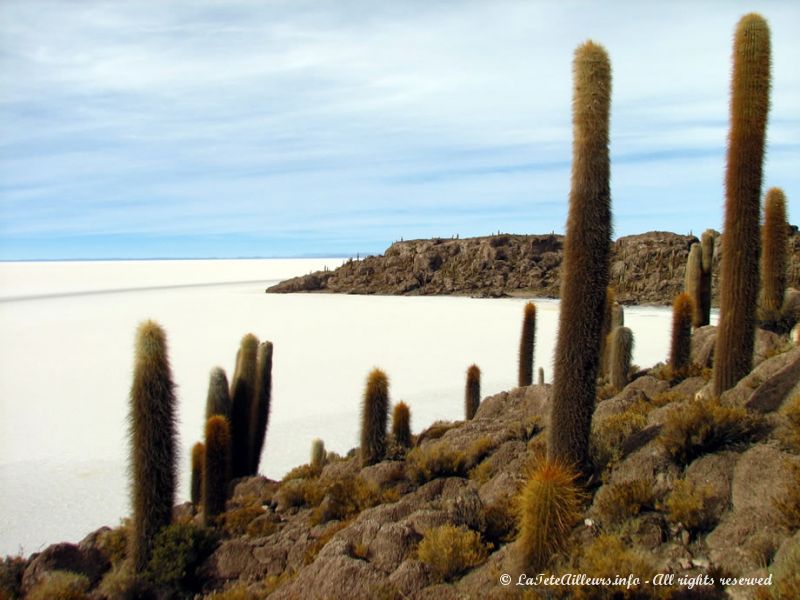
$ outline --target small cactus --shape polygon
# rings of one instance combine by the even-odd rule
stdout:
[[[250,426],[251,448],[251,459],[250,474],[255,475],[258,471],[269,419],[271,400],[273,347],[271,342],[267,341],[259,344],[256,359],[256,381],[255,396],[251,408]]]
[[[407,448],[411,448],[410,412],[408,405],[404,402],[399,402],[394,407],[392,415],[392,433],[396,443],[402,447]]]
[[[253,406],[256,394],[256,364],[259,341],[253,334],[247,334],[242,338],[239,350],[237,354],[237,362],[232,383],[231,392],[232,405],[231,409],[230,430],[232,449],[232,474],[234,478],[246,476],[251,474],[253,448],[250,423],[252,418]]]
[[[130,395],[130,431],[132,446],[132,464],[131,468],[133,503],[132,529],[129,538],[129,554],[136,572],[142,572],[148,564],[156,534],[171,522],[176,489],[177,457],[176,428],[176,400],[167,350],[166,336],[162,328],[153,321],[146,321],[139,326],[136,337],[134,372]]]
[[[207,421],[205,431],[205,454],[203,476],[204,484],[202,490],[203,519],[207,526],[214,524],[216,517],[224,511],[231,477],[231,440],[229,424],[225,418],[217,415],[212,417]]]
[[[690,365],[691,347],[691,337],[692,317],[695,312],[692,299],[689,294],[684,293],[677,295],[673,303],[672,333],[669,363],[674,377],[684,376],[688,371]]]
[[[743,17],[738,23],[734,40],[732,86],[726,172],[726,195],[720,282],[720,314],[714,358],[713,381],[713,396],[718,397],[751,371],[756,323],[756,308],[759,286],[759,265],[760,243],[759,226],[761,185],[770,89],[770,34],[768,25],[761,15],[752,13]]]
[[[316,437],[312,442],[311,449],[310,464],[317,472],[321,471],[325,464],[326,456],[324,441]]]
[[[465,419],[470,420],[475,416],[480,404],[480,386],[481,372],[478,366],[474,364],[468,368],[466,376],[465,397]]]
[[[517,500],[520,518],[517,545],[517,554],[522,562],[519,566],[522,572],[531,573],[541,572],[555,552],[564,548],[567,539],[574,525],[581,517],[582,495],[576,484],[577,474],[557,462],[543,461],[532,471]]]
[[[629,382],[630,367],[634,340],[632,329],[622,326],[613,329],[609,338],[609,372],[610,382],[613,387],[618,390],[622,390]]]
[[[523,323],[521,333],[519,349],[518,382],[518,387],[531,386],[533,379],[533,368],[535,339],[536,319],[536,310],[534,302],[527,302],[524,308]]]
[[[198,442],[192,447],[191,458],[191,468],[190,499],[193,506],[198,507],[201,501],[202,485],[203,465],[205,453],[205,447],[202,442]]]
[[[388,388],[388,378],[384,372],[377,368],[372,370],[368,377],[363,400],[361,436],[361,444],[360,449],[362,466],[367,466],[378,463],[385,457],[386,447],[386,435],[388,416],[389,399]]]
[[[206,405],[206,412],[205,419],[206,421],[213,416],[218,415],[230,419],[231,407],[231,403],[228,379],[224,370],[220,367],[214,367],[211,371],[209,377],[209,384]]]
[[[766,192],[764,212],[764,222],[762,230],[761,277],[761,291],[759,317],[761,321],[768,323],[774,323],[780,320],[787,282],[787,251],[788,229],[786,210],[786,200],[784,192],[778,188],[771,188]]]
[[[545,375],[543,367],[539,367],[538,372],[538,384],[540,385],[544,385],[545,383]]]

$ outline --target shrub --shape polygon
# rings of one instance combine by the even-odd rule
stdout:
[[[292,469],[283,477],[282,482],[285,483],[294,479],[308,479],[318,477],[321,471],[311,464],[303,464]]]
[[[219,521],[222,525],[224,531],[231,536],[240,536],[246,533],[251,522],[258,517],[266,513],[265,508],[259,504],[251,504],[242,507],[234,508],[222,513],[219,518]]]
[[[785,403],[781,411],[786,420],[786,426],[782,428],[782,439],[788,446],[796,450],[800,450],[800,394],[792,398]]]
[[[453,449],[445,442],[439,442],[425,446],[412,449],[408,454],[406,460],[406,467],[408,478],[413,481],[422,484],[439,477],[455,476],[464,477],[467,471],[468,460],[464,452]]]
[[[513,497],[504,497],[494,503],[484,507],[484,513],[485,529],[484,533],[486,539],[497,547],[501,544],[509,542],[515,539],[518,534],[518,524],[519,520],[514,504]]]
[[[715,399],[703,399],[690,402],[679,410],[672,411],[668,416],[659,436],[660,441],[671,456],[680,464],[688,464],[696,458],[706,453],[713,452],[723,448],[747,443],[751,441],[763,430],[764,420],[762,416],[749,413],[743,408],[722,406]]]
[[[787,487],[784,494],[774,497],[773,502],[782,523],[789,529],[793,531],[800,528],[800,466],[795,462],[786,460],[786,463],[789,469],[793,479],[796,483]]]
[[[665,507],[667,511],[667,517],[669,521],[676,524],[680,523],[690,532],[695,533],[710,530],[716,522],[716,518],[710,486],[695,487],[685,480],[677,480],[665,503]]]
[[[581,507],[583,496],[576,484],[577,473],[557,462],[545,460],[538,463],[532,470],[517,499],[519,522],[518,551],[523,571],[536,572],[547,564],[552,555],[565,547],[569,533],[582,514]]]
[[[595,502],[595,508],[602,521],[612,526],[618,525],[627,519],[648,510],[655,510],[655,498],[652,485],[649,481],[641,480],[632,480],[606,486],[597,496]]]
[[[214,592],[211,594],[204,596],[204,600],[260,600],[263,596],[259,593],[253,590],[244,583],[236,583],[228,589]]]
[[[462,526],[445,525],[427,530],[418,546],[417,554],[420,561],[430,566],[436,579],[440,581],[447,581],[464,572],[482,563],[487,555],[487,548],[481,541],[478,533]]]
[[[335,480],[320,491],[319,499],[315,503],[316,507],[311,516],[311,521],[314,525],[334,520],[342,520],[350,518],[365,509],[386,502],[396,501],[397,497],[391,490],[382,491],[377,485],[368,482],[360,477],[349,476]]]
[[[139,600],[154,597],[154,592],[149,585],[143,578],[132,571],[128,563],[122,563],[114,566],[105,574],[98,587],[101,597],[113,600]]]
[[[630,436],[645,428],[647,421],[647,415],[652,408],[650,404],[640,398],[621,413],[609,416],[597,423],[592,429],[591,446],[591,455],[594,465],[600,469],[620,459],[622,455],[623,444]]]
[[[438,439],[442,437],[451,429],[456,427],[461,423],[455,422],[436,422],[418,435],[416,445],[420,446],[423,441]]]
[[[6,556],[0,563],[0,598],[4,598],[13,599],[19,597],[21,586],[22,577],[27,564],[25,560],[21,557]]]
[[[188,524],[173,524],[161,531],[155,539],[152,556],[144,574],[145,578],[156,586],[162,596],[178,598],[185,597],[188,593],[199,591],[199,582],[195,575],[196,568],[211,554],[217,543],[216,537],[211,530]]]
[[[29,592],[26,598],[29,600],[85,600],[89,597],[87,594],[90,586],[90,582],[87,576],[67,571],[54,571],[49,574]]]

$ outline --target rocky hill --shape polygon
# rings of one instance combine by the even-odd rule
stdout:
[[[321,271],[285,281],[268,289],[269,293],[314,292],[402,295],[467,295],[485,297],[514,296],[557,297],[560,289],[560,268],[563,251],[563,235],[520,235],[502,234],[494,236],[462,239],[440,239],[404,241],[393,243],[383,255],[350,261],[334,271]],[[662,232],[651,232],[619,238],[612,246],[610,284],[616,287],[618,301],[628,304],[669,304],[683,289],[685,266],[691,244],[699,240],[694,236]],[[790,239],[789,286],[800,287],[800,236],[794,227]],[[718,274],[721,238],[716,234],[715,280]]]
[[[238,480],[218,528],[204,529],[190,504],[176,507],[174,525],[160,538],[144,580],[132,579],[125,560],[126,526],[100,529],[78,544],[57,544],[29,558],[6,559],[0,566],[0,597],[113,599],[117,598],[298,599],[309,600],[565,598],[752,598],[779,600],[800,596],[800,348],[785,337],[758,330],[754,371],[718,401],[709,400],[708,380],[716,329],[712,325],[695,331],[692,352],[696,365],[691,376],[673,379],[663,365],[633,374],[633,381],[621,391],[601,387],[592,427],[592,454],[596,469],[560,548],[546,567],[533,571],[522,562],[517,496],[529,473],[541,460],[548,423],[549,385],[534,385],[484,398],[474,419],[436,423],[416,435],[411,449],[391,445],[386,460],[362,469],[355,449],[347,456],[329,455],[322,466],[302,465],[279,482],[257,477]],[[517,585],[523,572],[535,580],[539,572],[597,579],[562,579],[558,585]],[[609,583],[617,576],[627,579],[624,585]]]

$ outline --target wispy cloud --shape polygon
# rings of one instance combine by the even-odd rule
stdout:
[[[5,0],[0,13],[0,258],[58,257],[106,254],[174,255],[240,255],[245,241],[257,249],[252,254],[379,251],[394,239],[439,235],[563,230],[569,181],[571,64],[573,48],[589,37],[606,45],[613,64],[612,143],[612,187],[617,235],[664,227],[682,231],[719,227],[727,117],[730,43],[736,20],[751,8],[744,2],[672,3],[654,8],[642,3],[528,2],[396,3],[293,1],[81,2]],[[799,7],[790,2],[764,2],[758,7],[770,22],[773,34],[774,78],[766,180],[788,192],[790,216],[799,214],[800,76]]]

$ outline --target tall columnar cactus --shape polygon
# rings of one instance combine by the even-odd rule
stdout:
[[[704,320],[702,310],[701,299],[703,278],[702,248],[700,243],[692,243],[687,259],[684,283],[684,292],[691,298],[693,310],[691,322],[696,327],[701,327]]]
[[[788,227],[786,212],[786,200],[784,192],[778,188],[771,188],[766,192],[762,236],[761,273],[760,319],[766,322],[774,322],[780,320],[786,287],[786,280]]]
[[[596,393],[596,385],[603,318],[609,275],[609,259],[611,240],[609,121],[611,82],[611,67],[606,52],[601,46],[589,41],[576,50],[573,66],[574,85],[573,96],[573,157],[570,202],[562,268],[559,327],[556,349],[548,445],[548,456],[586,471],[589,466],[589,434]]]
[[[325,466],[326,454],[324,442],[321,438],[315,438],[312,442],[310,460],[310,464],[315,470],[320,471]]]
[[[710,314],[712,302],[712,290],[713,268],[715,253],[715,246],[716,234],[713,230],[707,229],[701,236],[702,262],[702,274],[701,291],[699,299],[702,319],[697,326],[704,326],[710,324]]]
[[[532,385],[533,379],[533,368],[536,324],[536,310],[534,302],[527,302],[524,308],[523,322],[520,339],[519,352],[518,377],[518,386],[520,387]]]
[[[231,438],[229,422],[223,417],[218,415],[212,417],[207,421],[205,431],[205,452],[203,476],[202,501],[204,521],[206,525],[212,525],[218,515],[225,511],[225,507],[231,475]]]
[[[272,375],[273,343],[266,341],[258,346],[256,361],[256,380],[255,397],[252,405],[250,422],[251,430],[250,434],[251,440],[251,465],[249,474],[255,475],[258,471],[261,455],[263,449],[268,425],[271,401]]]
[[[541,572],[555,552],[564,547],[572,529],[581,516],[582,495],[576,484],[577,473],[557,462],[545,461],[535,467],[518,497],[519,531],[516,554],[519,558],[519,567],[522,572],[533,573]]]
[[[609,377],[611,385],[618,390],[622,390],[629,382],[629,378],[634,339],[632,329],[622,326],[613,329],[609,338]]]
[[[384,372],[377,368],[372,370],[368,377],[363,400],[362,414],[361,443],[360,449],[362,466],[372,465],[384,459],[386,450],[386,436],[389,404],[388,379]]]
[[[677,295],[673,303],[672,332],[669,363],[674,376],[683,376],[687,374],[690,365],[691,351],[691,337],[692,319],[695,312],[691,296],[687,292]]]
[[[480,405],[481,395],[480,389],[481,383],[481,373],[480,368],[474,364],[467,369],[465,391],[465,419],[470,420],[474,417]]]
[[[720,315],[714,361],[713,392],[717,397],[734,385],[751,370],[755,331],[756,306],[759,284],[759,210],[770,85],[770,33],[767,23],[760,15],[750,13],[739,20],[734,41],[730,131],[728,141],[726,177],[726,196],[720,283]]]
[[[410,448],[411,444],[410,415],[410,410],[408,406],[405,402],[399,402],[394,406],[392,416],[392,433],[396,443],[402,447],[406,448]]]
[[[131,532],[129,538],[129,555],[137,572],[144,570],[150,557],[154,538],[161,529],[170,524],[176,489],[177,457],[176,430],[176,400],[170,365],[168,360],[166,336],[161,327],[153,321],[146,321],[139,326],[136,337],[134,373],[130,394],[131,407],[130,414],[132,497],[133,511]]]
[[[539,367],[538,372],[538,384],[540,385],[544,385],[545,383],[545,375],[543,367]]]
[[[192,447],[191,458],[190,500],[193,506],[198,507],[201,501],[202,487],[203,464],[205,453],[205,447],[202,442],[198,442]]]
[[[251,422],[254,400],[256,396],[257,374],[256,362],[259,342],[257,337],[252,334],[247,334],[242,338],[237,357],[237,362],[231,389],[231,397],[232,401],[230,425],[232,472],[234,478],[246,476],[251,474],[253,449],[252,450]]]
[[[218,415],[230,419],[231,407],[231,403],[228,379],[224,370],[220,367],[213,367],[210,373],[206,405],[206,412],[205,419],[207,420],[213,416]]]

